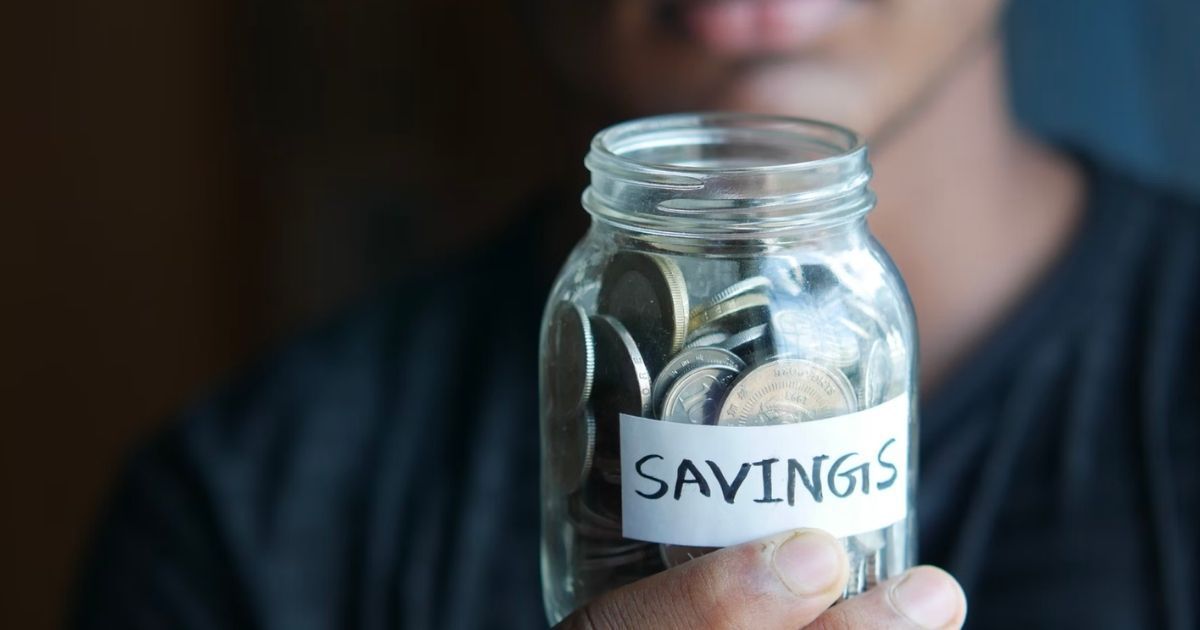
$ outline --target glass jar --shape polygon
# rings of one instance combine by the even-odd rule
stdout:
[[[541,331],[542,569],[545,608],[552,624],[597,595],[719,548],[794,528],[818,526],[843,540],[851,564],[846,597],[911,567],[914,557],[914,493],[916,481],[916,332],[911,304],[896,268],[867,228],[866,215],[874,206],[866,147],[853,132],[833,125],[799,119],[728,114],[680,114],[629,121],[596,135],[585,163],[592,175],[582,203],[594,221],[558,276],[547,305]]]

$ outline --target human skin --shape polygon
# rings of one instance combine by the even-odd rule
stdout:
[[[964,595],[951,576],[934,567],[918,567],[882,583],[864,594],[831,607],[841,594],[848,575],[848,563],[841,545],[828,534],[815,530],[798,530],[723,549],[603,595],[575,611],[557,627],[565,630],[691,628],[822,629],[873,628],[902,630],[923,628],[936,629],[961,627],[967,613]]]

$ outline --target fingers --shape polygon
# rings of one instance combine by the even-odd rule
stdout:
[[[961,627],[965,619],[967,607],[965,597],[958,583],[948,573],[933,567],[922,565],[881,584],[868,592],[844,602],[828,610],[810,626],[810,630],[843,630],[851,627],[857,630],[888,629],[921,629],[938,630]]]
[[[599,630],[613,628],[799,628],[813,621],[837,599],[847,579],[848,563],[840,544],[828,534],[815,530],[799,530],[715,552],[603,595],[569,616],[560,628]]]

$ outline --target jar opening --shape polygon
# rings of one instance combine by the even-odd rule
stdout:
[[[686,114],[648,118],[615,126],[600,132],[592,144],[593,151],[648,168],[679,169],[684,171],[779,170],[814,168],[817,162],[848,156],[862,148],[858,135],[846,128],[817,121],[779,117],[713,113],[709,114]]]
[[[752,238],[853,218],[869,211],[875,201],[867,186],[871,174],[865,146],[854,132],[836,125],[804,119],[725,113],[663,115],[620,124],[597,133],[585,163],[592,174],[592,183],[584,195],[584,207],[596,217],[628,229],[677,236],[728,236]]]

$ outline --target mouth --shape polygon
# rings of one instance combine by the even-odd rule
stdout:
[[[673,30],[681,34],[695,44],[717,55],[740,57],[779,54],[800,50],[824,36],[838,25],[851,0],[674,0],[660,6],[659,17]]]

